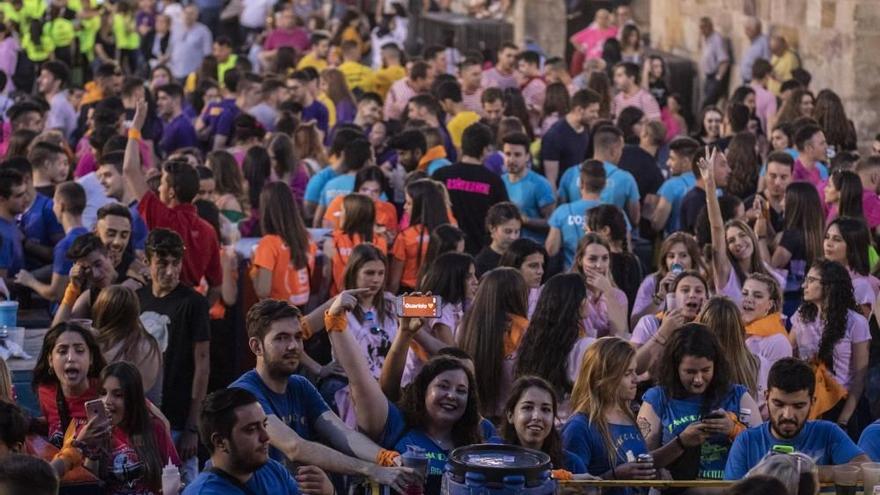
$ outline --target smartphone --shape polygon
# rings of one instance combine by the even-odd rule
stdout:
[[[704,416],[700,419],[704,420],[721,419],[725,417],[724,413],[720,411],[714,411]]]
[[[94,400],[88,401],[84,404],[88,420],[90,420],[95,417],[106,417],[107,413],[102,399],[96,399]]]
[[[440,296],[402,296],[397,299],[397,315],[401,317],[422,318],[436,318],[440,317],[440,311],[442,303]]]

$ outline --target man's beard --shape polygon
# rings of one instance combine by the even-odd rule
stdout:
[[[292,366],[292,367],[285,363],[282,359],[267,361],[266,366],[269,376],[275,379],[285,380],[299,368],[299,362],[297,359],[296,365]]]
[[[238,449],[234,443],[230,442],[230,462],[234,468],[235,471],[239,473],[253,473],[263,466],[268,460],[268,456],[265,461],[256,462],[253,458],[255,454],[251,454],[250,456],[246,456]]]
[[[771,419],[770,423],[770,427],[772,431],[780,438],[787,439],[792,439],[797,437],[801,432],[806,424],[806,420],[801,424],[797,428],[794,433],[788,435],[779,430],[776,426],[776,422]],[[785,423],[793,423],[790,421],[786,420]]]

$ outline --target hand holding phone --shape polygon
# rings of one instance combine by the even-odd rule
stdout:
[[[84,404],[86,412],[87,418],[90,420],[94,418],[105,418],[108,416],[103,400],[99,399],[88,401]]]
[[[440,318],[442,302],[440,296],[407,295],[397,298],[397,316],[405,318]]]

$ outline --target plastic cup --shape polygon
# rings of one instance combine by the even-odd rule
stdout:
[[[7,333],[7,337],[9,341],[13,342],[19,346],[22,350],[24,349],[25,331],[25,327],[6,327]]]
[[[869,462],[861,464],[864,481],[864,493],[868,495],[872,494],[875,486],[880,486],[880,463],[876,462]]]
[[[17,324],[17,313],[19,305],[18,301],[12,301],[8,300],[6,301],[0,301],[0,327],[15,327]]]
[[[858,487],[859,477],[861,470],[858,466],[846,465],[839,465],[833,467],[834,480],[835,484],[835,490],[837,495],[856,495]]]

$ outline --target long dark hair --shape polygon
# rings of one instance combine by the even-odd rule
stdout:
[[[353,248],[343,272],[343,285],[344,289],[353,289],[357,288],[357,277],[360,270],[367,262],[374,261],[381,261],[387,270],[388,265],[386,256],[374,245],[370,243],[362,243]],[[373,303],[376,313],[377,321],[386,318],[393,318],[393,309],[390,304],[386,304],[385,292],[381,290],[374,296]],[[352,311],[358,322],[363,323],[365,315],[359,304]]]
[[[419,238],[419,244],[417,252],[417,266],[421,265],[423,260],[422,253],[422,239],[426,232],[431,233],[439,226],[448,222],[446,203],[446,197],[442,190],[443,185],[431,179],[418,179],[406,185],[406,193],[412,198],[412,207],[410,219],[410,226],[422,226]]]
[[[837,212],[841,216],[864,218],[862,195],[863,188],[859,177],[856,173],[851,171],[838,169],[832,173],[830,179],[835,189],[837,189],[839,196]]]
[[[425,404],[427,390],[432,380],[442,373],[447,371],[462,370],[466,374],[468,382],[468,397],[463,416],[457,422],[452,429],[452,438],[456,447],[480,443],[484,440],[480,432],[479,394],[474,376],[460,359],[442,356],[437,356],[428,361],[410,384],[404,388],[398,406],[403,414],[406,425],[411,428],[425,430],[429,417]]]
[[[255,206],[259,203],[251,203],[248,201],[247,186],[242,172],[233,155],[224,150],[216,150],[209,153],[206,159],[206,163],[210,163],[210,167],[214,175],[215,187],[215,191],[218,195],[227,194],[233,195],[240,203],[244,212],[249,205]]]
[[[501,399],[498,385],[501,381],[504,356],[503,344],[505,335],[510,329],[512,315],[527,317],[527,290],[524,279],[517,269],[502,267],[491,270],[484,274],[472,305],[464,316],[459,337],[459,346],[466,352],[473,357],[478,388],[482,402],[481,413],[485,416],[495,416],[496,407]]]
[[[470,268],[474,265],[474,258],[467,253],[447,252],[438,257],[430,266],[421,280],[419,286],[420,292],[428,292],[441,297],[444,303],[464,303],[467,295],[466,290],[467,280]]]
[[[246,152],[241,168],[244,176],[248,184],[248,199],[251,205],[256,205],[260,204],[259,199],[264,186],[269,184],[272,164],[270,156],[266,148],[259,146],[251,146]]]
[[[629,106],[621,110],[617,118],[617,127],[620,128],[624,135],[624,141],[628,144],[638,144],[640,136],[635,133],[633,128],[635,124],[642,120],[645,114],[641,109],[633,106]]]
[[[63,322],[55,325],[45,334],[39,357],[33,371],[33,387],[35,391],[39,385],[56,385],[60,387],[60,382],[51,367],[49,360],[58,339],[63,333],[72,332],[79,334],[83,339],[88,349],[90,356],[90,364],[87,374],[87,379],[97,379],[102,369],[106,366],[106,362],[101,352],[99,345],[90,330],[77,323]]]
[[[729,365],[716,335],[705,325],[698,323],[689,323],[676,330],[664,350],[659,366],[658,382],[670,398],[686,398],[689,394],[680,381],[679,367],[685,356],[702,357],[712,362],[714,368],[712,380],[702,395],[702,403],[701,410],[704,414],[719,406],[721,402],[731,390],[732,386]]]
[[[296,151],[292,138],[286,134],[280,133],[275,133],[271,139],[268,146],[269,150],[271,150],[270,159],[273,163],[275,173],[279,177],[283,177],[288,173],[292,174],[301,166]]]
[[[458,244],[465,241],[465,235],[463,231],[456,226],[448,223],[444,223],[436,227],[431,233],[428,248],[420,267],[418,276],[420,281],[424,277],[427,271],[438,257],[445,253],[457,251]]]
[[[519,437],[513,424],[508,420],[508,416],[513,414],[517,404],[524,393],[531,388],[537,388],[547,392],[551,397],[553,417],[556,418],[558,407],[558,397],[550,383],[538,376],[522,376],[513,383],[501,420],[500,431],[501,436],[507,444],[520,445]],[[555,427],[551,426],[550,431],[541,448],[542,452],[548,454],[554,467],[560,469],[565,467],[561,436]]]
[[[857,137],[854,126],[848,118],[843,104],[839,96],[833,91],[829,89],[823,89],[816,95],[813,116],[825,133],[828,144],[835,147],[838,153],[845,150],[855,150],[857,146]]]
[[[811,264],[823,255],[823,241],[825,229],[824,222],[825,217],[817,190],[812,184],[804,182],[793,182],[786,189],[784,198],[785,206],[785,230],[798,230],[802,232],[805,242],[805,251],[807,264]]]
[[[308,264],[309,244],[310,237],[288,185],[280,182],[273,182],[265,185],[260,195],[260,226],[263,235],[277,234],[288,247],[292,264],[297,269],[305,268]]]
[[[830,223],[826,229],[826,234],[832,225],[836,225],[846,245],[846,255],[848,268],[854,272],[864,276],[870,275],[870,265],[867,247],[872,245],[871,235],[864,220],[860,218],[846,217],[838,217]]]
[[[133,364],[124,361],[107,365],[101,372],[101,396],[106,395],[102,385],[108,378],[113,377],[118,380],[123,392],[123,398],[125,405],[125,414],[119,426],[128,436],[144,467],[143,472],[143,479],[152,491],[158,491],[161,487],[161,475],[164,462],[159,451],[152,417],[146,403],[141,375],[138,370]],[[111,468],[112,459],[108,459],[108,463],[103,468],[108,470]]]
[[[843,338],[846,332],[849,310],[857,311],[857,306],[854,295],[851,277],[847,269],[840,263],[823,259],[819,259],[812,264],[812,268],[818,269],[821,274],[821,283],[823,294],[824,317],[822,322],[823,328],[817,356],[829,369],[833,369],[833,354],[835,345]],[[797,312],[805,322],[814,322],[818,316],[818,308],[815,303],[804,302]]]
[[[760,158],[755,150],[756,149],[757,139],[754,134],[748,131],[743,131],[733,136],[728,146],[726,154],[731,170],[730,178],[727,191],[741,198],[746,197],[753,193],[759,177],[759,167]]]
[[[566,362],[569,354],[583,331],[581,308],[587,296],[585,280],[579,273],[565,273],[552,276],[544,286],[527,330],[522,341],[516,367],[516,376],[535,375],[547,380],[553,387],[556,394],[562,397],[571,392],[572,385],[569,380],[566,367],[559,364]]]

